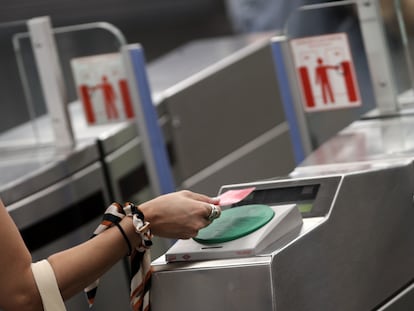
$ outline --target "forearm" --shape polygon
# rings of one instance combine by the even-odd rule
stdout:
[[[80,292],[100,277],[129,251],[128,245],[118,227],[112,227],[99,234],[92,239],[70,249],[51,255],[48,260],[52,267],[62,296],[65,300]],[[42,310],[42,303],[31,268],[31,257],[18,230],[0,200],[0,231],[2,251],[0,253],[0,266],[4,268],[0,276],[0,309],[7,311],[24,311],[28,310],[33,311]],[[209,216],[212,209],[211,204],[219,204],[218,200],[199,194],[188,191],[180,191],[180,192],[163,195],[140,205],[140,209],[151,226],[152,233],[161,237],[174,238],[190,238],[195,236],[199,230],[210,223]],[[124,217],[120,223],[127,236],[132,248],[136,248],[141,242],[140,235],[135,232],[131,217]]]
[[[48,259],[53,268],[63,299],[67,299],[71,297],[82,290],[100,277],[125,255],[128,253],[128,246],[118,228],[112,227],[88,241],[70,249],[52,255]],[[140,241],[139,235],[135,233],[130,217],[125,217],[120,224],[127,235],[134,248]]]

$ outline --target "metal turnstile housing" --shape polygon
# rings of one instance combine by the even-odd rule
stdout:
[[[153,310],[275,310],[279,311],[302,310],[375,310],[384,306],[405,290],[413,282],[414,270],[412,263],[414,256],[413,195],[414,183],[413,166],[410,160],[396,165],[378,164],[369,167],[365,164],[359,167],[355,165],[346,172],[325,176],[278,180],[223,186],[220,192],[255,185],[258,195],[246,203],[257,200],[257,203],[272,204],[272,196],[264,195],[276,189],[293,189],[306,185],[319,185],[319,190],[313,202],[313,213],[303,216],[304,223],[300,233],[286,241],[275,244],[255,257],[188,262],[168,263],[161,257],[153,263],[154,271],[151,295]],[[413,299],[408,295],[402,295],[413,305]]]

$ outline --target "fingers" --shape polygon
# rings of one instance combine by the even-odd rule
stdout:
[[[199,230],[206,227],[211,224],[214,220],[221,216],[221,209],[219,206],[209,203],[211,204],[203,204],[204,209],[203,213],[199,214],[195,217],[193,216],[192,220],[189,224],[188,222],[188,226],[185,231],[186,232],[182,232],[179,238],[183,239],[187,239],[195,237],[198,235]]]
[[[206,211],[207,209],[207,213],[208,214],[203,217],[208,220],[208,224],[212,222],[216,218],[220,217],[221,213],[221,209],[219,205],[218,206],[219,200],[220,199],[215,198],[211,198],[205,195],[193,192],[186,190],[181,191],[181,193],[185,196],[194,200],[208,203],[209,204],[204,204]]]
[[[195,227],[190,234],[191,235],[187,238],[192,238],[198,235],[198,231],[203,228],[207,227],[209,225],[216,219],[220,217],[222,211],[221,210],[220,206],[211,203],[203,206],[207,207],[206,208],[207,212],[202,218],[197,221],[194,222]]]
[[[219,199],[217,198],[212,198],[206,195],[194,192],[187,190],[182,190],[181,193],[185,196],[195,200],[218,205],[219,201]]]
[[[145,202],[140,205],[140,209],[144,214],[146,219],[151,223],[152,233],[158,236],[170,238],[178,238],[187,239],[197,236],[199,230],[209,225],[215,219],[221,216],[221,210],[218,204],[219,200],[211,198],[205,195],[186,190],[181,191],[160,196],[152,200]]]

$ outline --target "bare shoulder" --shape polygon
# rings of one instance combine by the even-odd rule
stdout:
[[[28,262],[31,262],[31,256],[23,240],[17,227],[10,216],[0,199],[0,237],[1,235],[0,243],[0,247],[2,250],[0,253],[0,266],[5,267],[17,267],[21,265],[25,265],[26,266]],[[1,273],[0,276],[1,279]]]
[[[32,258],[23,240],[17,227],[0,199],[0,246],[1,250],[0,255],[0,265],[2,268],[2,273],[0,273],[0,284],[8,284],[0,287],[0,308],[7,310],[22,310],[25,308],[20,308],[29,296],[33,304],[33,308],[39,305],[39,299],[31,270],[31,264]]]

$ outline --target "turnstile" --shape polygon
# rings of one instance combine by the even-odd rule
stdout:
[[[168,262],[164,256],[153,262],[154,271],[151,295],[153,310],[281,310],[408,310],[414,306],[413,288],[414,270],[412,263],[414,259],[413,192],[414,186],[413,163],[408,160],[399,163],[351,164],[340,172],[332,174],[315,171],[314,177],[292,178],[223,186],[219,192],[253,186],[255,190],[243,200],[230,208],[236,208],[248,204],[265,204],[274,207],[296,204],[304,220],[299,230],[293,230],[279,239],[275,238],[263,249],[252,255],[228,256],[222,254],[214,255],[217,249],[206,249],[206,259],[191,260],[192,254],[200,251],[191,247],[187,247],[187,256],[181,256],[180,261]],[[177,245],[185,243],[189,241],[178,241]],[[173,247],[167,254],[174,252]]]

